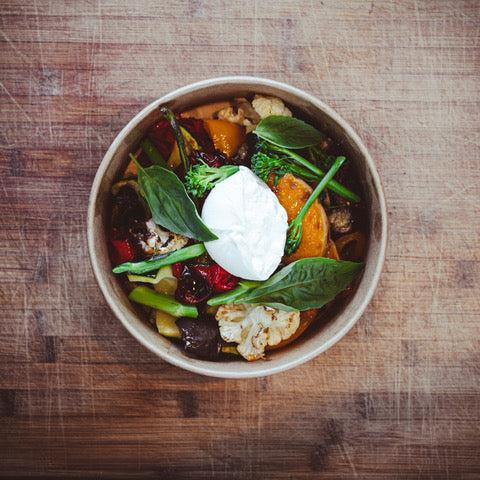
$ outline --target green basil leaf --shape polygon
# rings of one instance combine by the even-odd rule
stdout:
[[[313,308],[320,308],[335,298],[337,294],[344,290],[351,282],[363,267],[362,263],[336,260],[320,257],[302,259],[288,265],[259,286],[234,299],[232,303],[241,303],[265,305],[284,310],[305,310]]]
[[[203,222],[197,212],[195,205],[188,195],[183,184],[171,170],[155,165],[144,169],[137,161],[138,180],[142,194],[147,202],[151,211],[154,222],[175,233],[184,235],[204,242],[214,240],[218,238]]]
[[[319,144],[325,137],[324,135],[312,126],[298,119],[291,117],[275,115],[271,115],[261,120],[254,131],[257,136],[278,146],[293,149],[301,149]]]

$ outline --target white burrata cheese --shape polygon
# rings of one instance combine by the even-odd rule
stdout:
[[[275,195],[250,169],[240,165],[238,172],[216,185],[206,199],[202,211],[203,222],[217,235],[218,240],[206,242],[205,246],[212,259],[230,273],[243,279],[256,280],[267,280],[278,266],[283,255],[288,225],[287,214]]]

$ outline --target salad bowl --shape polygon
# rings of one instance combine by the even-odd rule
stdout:
[[[89,201],[87,225],[89,253],[94,274],[105,298],[115,315],[135,338],[152,352],[171,364],[199,374],[225,378],[247,378],[265,376],[295,367],[313,358],[326,350],[346,335],[365,310],[375,291],[384,261],[387,236],[387,218],[385,201],[378,173],[368,151],[350,125],[328,106],[310,94],[288,85],[263,78],[233,76],[209,79],[180,88],[154,101],[135,116],[115,138],[100,164],[94,180]],[[156,332],[140,316],[130,301],[119,280],[113,273],[108,248],[106,228],[110,190],[121,169],[125,167],[126,159],[148,130],[162,116],[159,107],[167,107],[175,111],[185,111],[200,105],[238,96],[247,97],[254,94],[273,96],[281,99],[340,145],[348,158],[352,160],[358,173],[368,211],[368,238],[363,272],[351,295],[331,317],[312,328],[294,343],[275,351],[269,352],[268,359],[255,362],[240,362],[235,360],[219,362],[212,362],[187,356],[181,348]]]

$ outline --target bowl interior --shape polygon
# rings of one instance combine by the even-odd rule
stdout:
[[[384,199],[377,173],[369,154],[351,127],[332,110],[313,97],[290,86],[263,79],[244,77],[229,77],[201,82],[180,89],[157,100],[140,112],[117,136],[101,163],[92,188],[88,219],[89,248],[93,269],[103,293],[112,310],[130,332],[149,349],[171,363],[198,373],[220,377],[241,378],[267,375],[290,368],[312,358],[328,348],[341,338],[348,331],[363,312],[374,291],[383,262],[386,238],[386,219]],[[235,360],[223,362],[210,362],[187,357],[179,347],[160,335],[144,320],[139,316],[123,290],[119,281],[111,271],[111,264],[108,254],[105,227],[110,188],[127,162],[128,153],[133,151],[148,128],[160,118],[158,106],[165,104],[175,111],[182,111],[211,101],[239,96],[250,96],[255,93],[273,95],[283,99],[296,113],[308,119],[342,146],[345,152],[355,163],[362,185],[370,221],[370,231],[365,270],[355,292],[334,316],[286,348],[268,353],[268,360],[248,363]]]

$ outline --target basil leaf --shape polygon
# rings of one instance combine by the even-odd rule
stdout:
[[[312,126],[298,119],[291,117],[275,115],[271,115],[261,120],[254,131],[257,136],[278,146],[293,149],[300,149],[316,145],[322,141],[325,137],[324,135]]]
[[[234,299],[232,303],[243,303],[264,305],[283,310],[304,310],[321,307],[335,298],[337,294],[344,290],[351,282],[363,267],[362,263],[336,260],[320,257],[302,259],[292,263],[275,274],[260,286],[248,291],[243,295]]]
[[[150,208],[154,222],[175,233],[202,241],[210,241],[218,238],[203,222],[198,214],[195,205],[188,195],[183,184],[171,170],[155,165],[144,169],[137,161],[138,181],[142,193]]]

